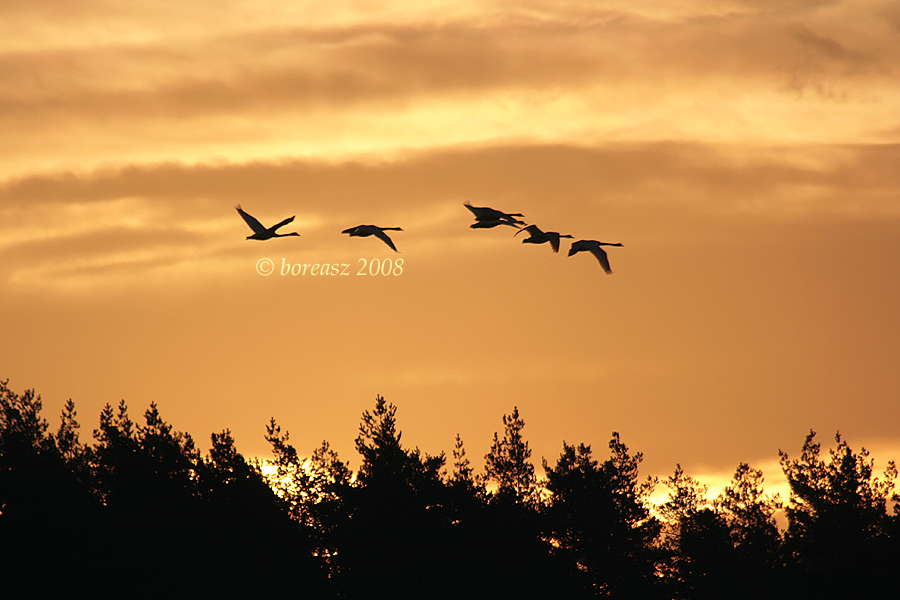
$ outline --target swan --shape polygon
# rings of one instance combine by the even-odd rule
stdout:
[[[292,216],[269,228],[265,228],[258,220],[243,210],[240,205],[236,205],[236,210],[247,224],[255,233],[245,239],[262,240],[266,240],[275,237],[300,236],[300,234],[295,232],[284,234],[275,233],[277,229],[293,221],[296,216]]]
[[[573,238],[573,236],[566,234],[561,234],[557,232],[543,232],[535,225],[530,225],[519,230],[514,237],[523,231],[529,232],[530,238],[523,239],[523,243],[527,243],[540,244],[549,242],[554,253],[558,253],[560,242],[560,238]]]
[[[576,242],[573,242],[567,256],[571,256],[581,251],[587,251],[591,253],[596,257],[603,269],[607,274],[611,274],[612,272],[606,252],[600,246],[612,246],[623,247],[622,243],[609,243],[592,240],[580,240]]]
[[[396,252],[399,252],[390,238],[384,232],[388,230],[399,231],[404,231],[398,227],[380,227],[373,225],[360,225],[355,227],[349,228],[341,232],[343,234],[348,234],[352,237],[365,237],[373,235],[380,239]]]
[[[522,213],[506,213],[487,207],[478,207],[472,206],[469,202],[465,202],[463,205],[472,212],[478,222],[501,220],[517,224],[523,224],[525,223],[514,218],[516,217],[522,217]]]

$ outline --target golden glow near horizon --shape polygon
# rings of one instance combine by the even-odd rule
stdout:
[[[15,341],[0,352],[12,388],[36,387],[51,413],[71,396],[86,433],[102,405],[125,397],[135,415],[154,399],[170,422],[196,437],[230,426],[244,454],[263,454],[262,427],[274,414],[303,449],[326,439],[349,461],[358,417],[379,393],[396,404],[405,441],[431,452],[448,451],[459,431],[477,465],[505,414],[518,404],[537,458],[555,459],[563,441],[591,443],[599,458],[612,429],[647,458],[649,471],[664,476],[676,463],[729,476],[738,462],[773,461],[778,448],[797,449],[811,426],[826,440],[839,428],[855,447],[875,439],[897,448],[900,323],[895,313],[900,296],[900,149],[900,10],[891,1],[781,2],[662,0],[650,2],[258,2],[59,2],[13,0],[0,5],[0,332]],[[508,231],[472,231],[464,202],[523,212],[529,222],[577,237],[625,243],[609,252],[614,275],[605,277],[592,257],[523,244]],[[402,275],[388,278],[259,275],[255,264],[347,264],[398,257],[406,261]],[[301,237],[255,242],[232,207],[239,204],[266,224],[297,215],[289,228]],[[400,227],[395,256],[377,239],[341,236],[341,229],[366,223]]]

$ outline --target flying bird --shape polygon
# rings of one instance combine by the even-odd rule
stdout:
[[[523,239],[523,243],[541,244],[549,242],[554,253],[558,253],[560,242],[560,238],[573,238],[573,236],[566,234],[561,234],[557,232],[546,232],[542,231],[535,225],[530,225],[519,230],[514,237],[523,231],[528,232],[531,237]]]
[[[380,239],[396,252],[399,252],[392,241],[385,232],[386,230],[403,231],[400,227],[380,227],[373,225],[360,225],[355,227],[349,228],[341,232],[343,234],[348,234],[352,237],[366,237],[374,235]]]
[[[464,206],[472,212],[478,222],[491,221],[497,221],[501,220],[516,224],[523,224],[525,223],[514,218],[517,217],[522,217],[522,213],[506,213],[487,207],[478,207],[472,206],[469,202],[465,202]]]
[[[612,272],[606,252],[600,246],[612,246],[623,247],[622,243],[609,243],[592,240],[580,240],[576,242],[573,242],[567,256],[571,256],[581,251],[586,251],[590,252],[596,257],[603,269],[607,274],[611,274]]]
[[[494,219],[490,220],[478,220],[469,227],[474,229],[483,228],[493,228],[501,225],[505,225],[513,227],[517,229],[521,229],[517,223],[522,223],[519,221],[511,221],[503,219]]]
[[[261,240],[266,240],[275,237],[300,236],[300,234],[295,232],[284,234],[275,233],[277,229],[293,221],[296,216],[292,216],[269,228],[265,228],[258,220],[243,210],[239,204],[235,208],[240,215],[250,228],[254,231],[253,235],[247,236],[246,239]]]

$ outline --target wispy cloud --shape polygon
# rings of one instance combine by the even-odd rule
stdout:
[[[678,228],[691,227],[694,235],[710,239],[719,234],[707,224],[717,220],[726,223],[750,217],[765,220],[820,219],[839,216],[855,219],[898,218],[896,195],[900,182],[895,166],[900,159],[900,146],[790,146],[746,153],[740,146],[654,143],[591,148],[554,145],[496,147],[434,151],[391,161],[334,163],[298,160],[268,163],[188,165],[172,163],[101,169],[93,172],[32,175],[0,186],[0,247],[7,269],[31,270],[30,283],[64,269],[70,278],[102,266],[129,265],[136,271],[162,269],[167,263],[177,270],[186,253],[227,262],[245,260],[247,228],[232,209],[238,203],[267,223],[296,214],[295,228],[302,234],[295,251],[336,249],[344,240],[335,232],[366,221],[404,227],[405,248],[436,261],[450,250],[457,255],[484,253],[484,244],[502,239],[499,235],[473,236],[462,201],[524,212],[529,222],[578,236],[615,235],[650,244],[676,237]],[[25,278],[9,277],[10,285],[26,283]]]
[[[749,9],[747,4],[725,3],[712,12],[681,10],[689,4],[660,2],[639,13],[624,7],[598,12],[581,4],[467,5],[442,19],[436,9],[416,11],[407,19],[388,4],[376,5],[366,17],[340,9],[307,20],[304,12],[269,17],[239,2],[211,25],[201,25],[208,15],[141,7],[110,12],[110,5],[97,3],[97,12],[61,13],[59,22],[106,24],[111,36],[80,45],[54,44],[48,32],[45,46],[1,50],[0,92],[5,156],[17,170],[28,164],[61,165],[87,161],[162,160],[175,154],[201,160],[225,155],[247,159],[297,155],[340,156],[443,144],[480,143],[518,138],[552,142],[665,139],[788,142],[799,139],[835,142],[869,139],[898,121],[894,110],[900,95],[893,83],[900,55],[889,20],[879,15],[880,4],[850,17],[851,8],[843,2],[823,7],[799,2],[788,13]],[[115,34],[117,19],[125,19],[134,36]],[[177,24],[169,35],[139,35],[147,29],[163,33],[171,19]],[[18,16],[37,28],[38,17],[19,8]],[[199,3],[192,10],[222,13],[221,7]]]

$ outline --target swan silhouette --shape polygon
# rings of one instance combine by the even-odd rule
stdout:
[[[463,205],[472,212],[478,222],[506,221],[509,224],[520,224],[524,225],[524,221],[519,221],[514,217],[522,217],[522,213],[506,213],[487,207],[478,207],[472,206],[469,202],[465,202]],[[490,225],[485,227],[492,227],[497,225]]]
[[[573,242],[567,256],[571,256],[582,251],[587,251],[591,253],[596,257],[603,269],[607,274],[611,274],[612,272],[606,252],[600,246],[612,246],[623,247],[622,243],[609,243],[592,240],[580,240],[576,242]]]
[[[349,228],[341,232],[343,234],[348,234],[352,237],[367,237],[373,235],[380,239],[396,252],[399,252],[390,238],[384,232],[388,230],[399,231],[404,231],[398,227],[380,227],[373,225],[360,225],[355,227]]]
[[[572,238],[573,236],[566,234],[561,234],[557,232],[545,232],[541,230],[535,225],[530,225],[519,230],[513,237],[524,231],[529,233],[530,237],[526,239],[523,239],[523,243],[527,243],[540,244],[549,242],[554,253],[558,253],[560,242],[560,238]]]
[[[294,232],[283,234],[276,233],[277,229],[293,221],[296,216],[292,216],[269,228],[264,227],[258,220],[243,210],[240,205],[236,205],[236,210],[247,224],[255,233],[245,239],[262,240],[267,240],[276,237],[298,236],[301,234]]]

